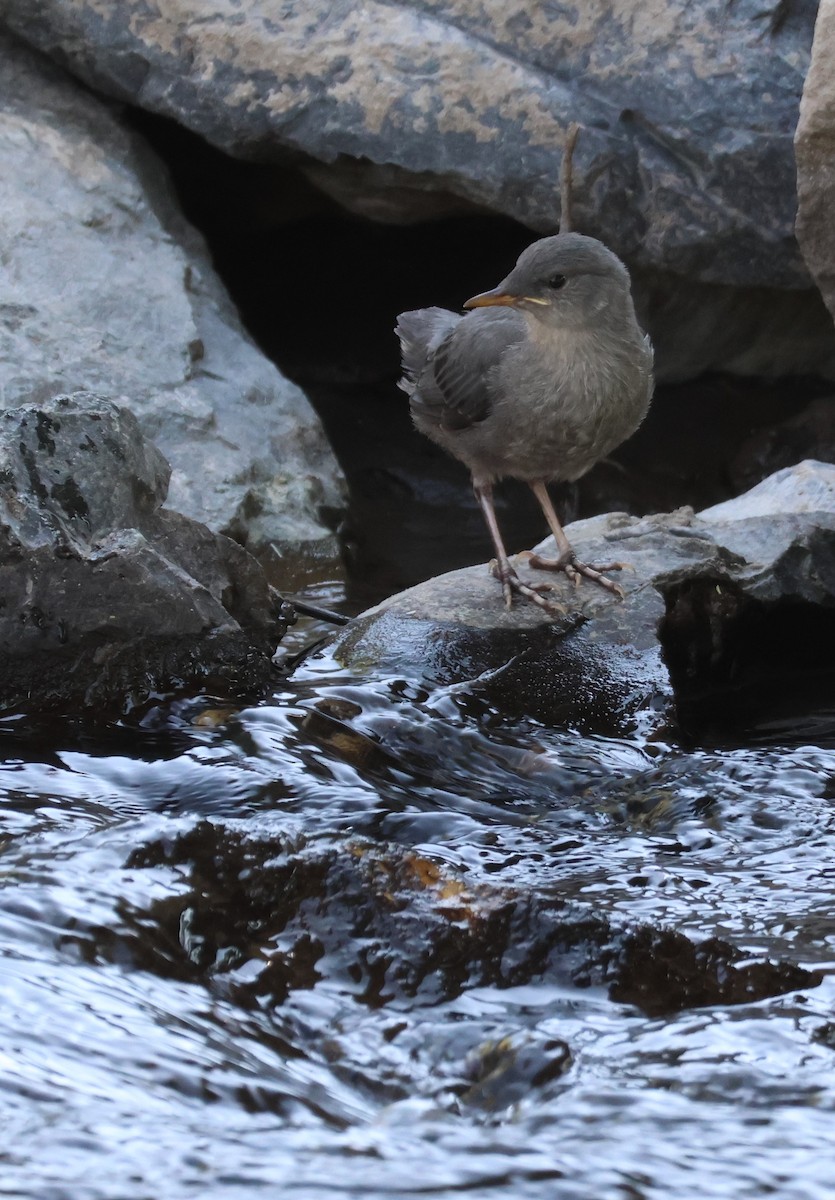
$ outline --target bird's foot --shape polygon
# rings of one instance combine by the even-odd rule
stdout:
[[[532,568],[545,570],[560,571],[578,588],[583,578],[587,578],[622,599],[625,597],[625,592],[619,585],[607,577],[606,572],[628,569],[628,564],[616,562],[605,565],[597,566],[586,564],[578,560],[575,553],[571,551],[555,559],[544,558],[533,552],[528,552],[525,557]]]
[[[555,602],[545,598],[542,593],[553,590],[553,585],[540,583],[532,584],[527,584],[520,579],[517,573],[509,563],[503,569],[501,564],[496,560],[492,560],[490,567],[491,574],[501,582],[505,605],[508,610],[512,608],[514,592],[535,604],[551,616],[564,617],[567,609]]]

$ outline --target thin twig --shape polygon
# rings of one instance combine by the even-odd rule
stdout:
[[[346,616],[291,596],[287,598],[298,613],[337,625],[345,625],[349,623],[350,618]]]
[[[344,615],[310,603],[292,595],[284,595],[270,585],[270,594],[276,606],[276,617],[290,625],[295,624],[299,614],[311,617],[337,625],[344,625],[349,623],[350,618]]]
[[[573,156],[580,128],[577,123],[572,123],[567,131],[560,176],[560,193],[561,211],[559,227],[560,233],[570,232],[573,228],[572,201],[573,167]]]

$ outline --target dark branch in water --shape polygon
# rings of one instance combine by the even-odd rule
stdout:
[[[290,602],[298,613],[337,625],[345,625],[349,623],[349,617],[339,613],[309,603],[295,598],[290,598]]]

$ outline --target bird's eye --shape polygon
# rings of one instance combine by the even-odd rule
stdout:
[[[565,276],[561,274],[554,274],[547,282],[548,287],[554,290],[557,290],[563,287],[567,281]]]

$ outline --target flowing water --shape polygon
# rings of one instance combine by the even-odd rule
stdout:
[[[303,665],[265,702],[238,712],[210,699],[162,699],[119,727],[38,729],[24,718],[5,721],[0,823],[0,1195],[55,1200],[231,1200],[246,1197],[558,1197],[633,1200],[679,1197],[831,1198],[835,1098],[835,707],[751,729],[745,745],[688,749],[649,721],[616,740],[506,718],[457,690],[385,678],[353,679],[322,655]]]

